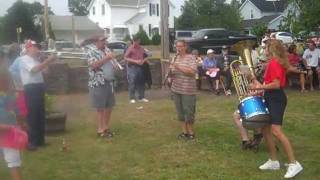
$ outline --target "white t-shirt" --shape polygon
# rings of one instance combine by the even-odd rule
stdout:
[[[318,48],[314,49],[313,51],[310,51],[310,49],[306,49],[303,55],[303,57],[306,61],[308,66],[315,67],[317,67],[319,62],[320,54],[320,49],[316,49]]]
[[[20,72],[21,78],[23,85],[34,84],[39,83],[43,83],[44,81],[43,77],[42,72],[31,72],[31,71],[35,66],[40,64],[40,62],[31,57],[27,55],[20,57],[21,58],[20,63]]]

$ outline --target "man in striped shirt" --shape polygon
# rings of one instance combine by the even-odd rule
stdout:
[[[176,41],[176,46],[178,54],[175,60],[170,67],[173,76],[172,78],[173,80],[171,88],[178,116],[179,121],[181,121],[182,133],[178,135],[178,138],[185,139],[194,139],[195,137],[193,130],[193,125],[195,116],[196,102],[196,82],[195,75],[197,71],[197,66],[195,57],[191,54],[187,54],[187,49],[185,41]]]

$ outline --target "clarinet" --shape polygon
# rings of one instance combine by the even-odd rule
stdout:
[[[178,58],[179,52],[177,52],[177,53],[174,57],[172,61],[171,61],[169,65],[169,69],[164,78],[163,85],[166,86],[171,87],[172,83],[172,78],[171,80],[172,72],[172,71],[170,67],[172,65],[176,62],[177,58]]]

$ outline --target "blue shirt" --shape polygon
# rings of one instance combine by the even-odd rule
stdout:
[[[21,59],[20,58],[16,58],[12,64],[9,68],[9,70],[11,74],[15,87],[18,90],[23,90],[23,85],[20,74],[20,63]]]
[[[215,58],[209,59],[211,58],[205,57],[204,61],[203,62],[203,69],[208,70],[206,69],[214,68],[218,68],[218,60]]]
[[[18,109],[16,105],[15,98],[13,95],[10,95],[7,93],[0,91],[0,124],[12,125],[16,125],[16,114],[18,114]]]

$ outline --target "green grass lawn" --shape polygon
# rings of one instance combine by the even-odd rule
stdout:
[[[36,152],[23,152],[23,167],[22,172],[25,180],[71,180],[142,179],[150,180],[157,179],[180,179],[184,180],[195,179],[245,179],[255,179],[259,180],[270,179],[282,179],[286,171],[284,167],[279,171],[263,172],[259,171],[257,167],[267,159],[267,154],[265,144],[261,145],[258,154],[251,151],[244,151],[240,149],[240,139],[231,118],[234,110],[238,103],[236,96],[228,97],[211,95],[204,93],[198,96],[197,107],[197,118],[195,128],[197,138],[194,142],[177,140],[176,135],[181,132],[176,118],[175,110],[170,98],[158,90],[147,93],[152,101],[148,104],[128,104],[127,93],[117,93],[117,105],[112,116],[112,127],[117,135],[112,139],[98,139],[95,133],[94,112],[90,109],[88,98],[86,94],[63,96],[57,96],[57,108],[64,110],[68,113],[67,132],[62,134],[50,135],[46,138],[49,145]],[[294,179],[313,180],[320,179],[320,100],[320,92],[302,94],[297,91],[288,91],[289,100],[284,125],[284,130],[292,141],[297,158],[306,169]],[[0,179],[5,180],[10,178],[4,163],[0,164]],[[69,147],[69,152],[60,151],[64,137]],[[279,157],[282,163],[286,163],[286,157],[282,148],[280,148]],[[143,110],[136,109],[139,105],[143,105]]]

